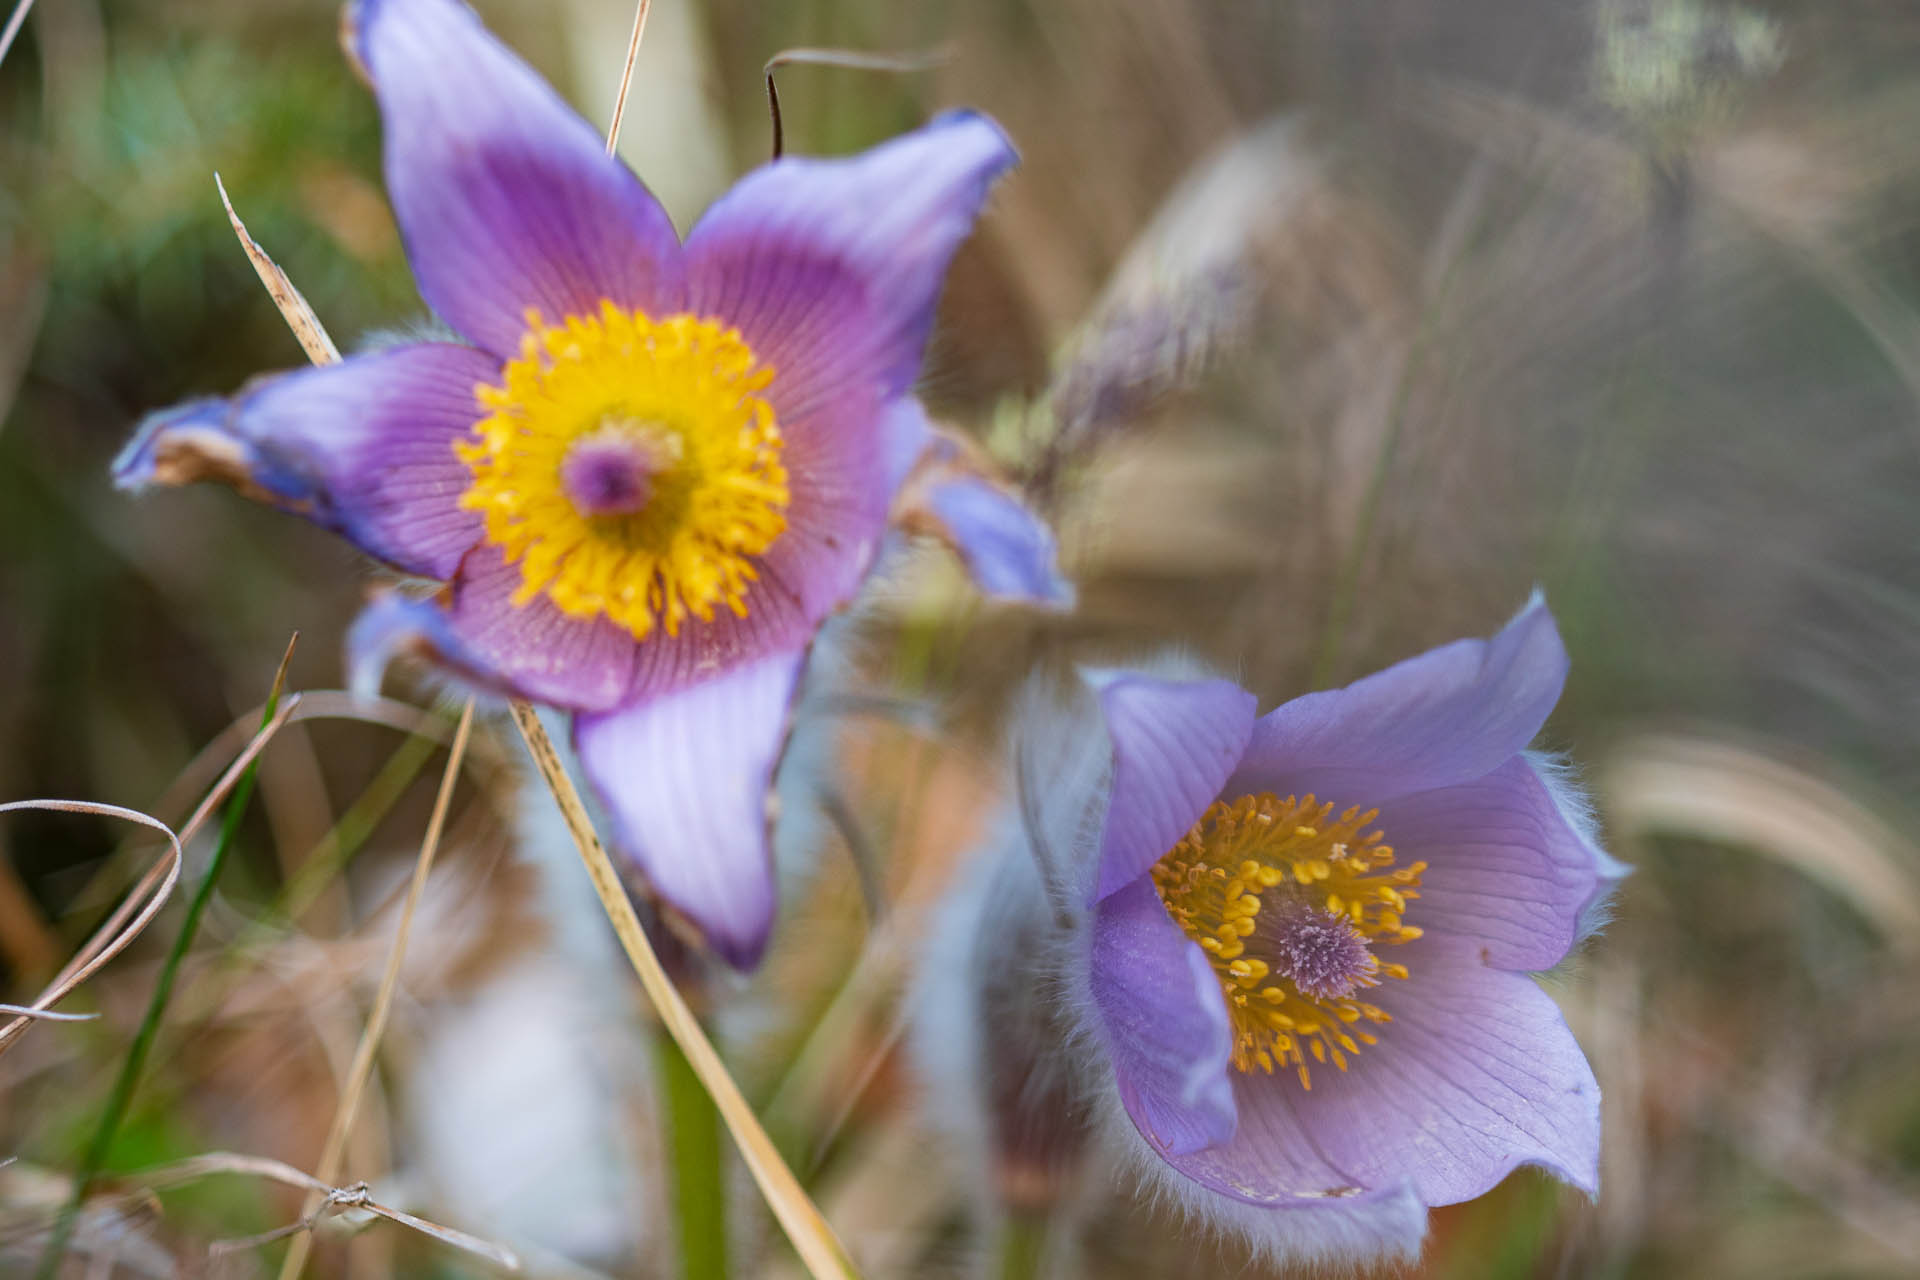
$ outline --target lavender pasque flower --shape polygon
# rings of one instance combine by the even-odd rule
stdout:
[[[708,211],[682,244],[661,207],[588,125],[456,0],[358,0],[346,10],[345,44],[376,93],[385,125],[385,181],[422,297],[459,340],[413,342],[254,382],[232,397],[193,401],[148,418],[114,467],[123,487],[217,479],[335,530],[398,570],[446,583],[432,600],[391,595],[364,614],[350,641],[359,670],[403,650],[427,654],[487,688],[571,710],[581,765],[614,819],[616,843],[640,863],[654,891],[738,967],[758,962],[775,911],[765,802],[810,642],[824,618],[852,598],[876,558],[901,489],[914,476],[915,526],[947,539],[990,592],[1060,605],[1072,598],[1054,568],[1052,536],[1014,497],[975,470],[955,469],[911,392],[948,262],[1014,154],[999,129],[982,116],[957,112],[850,160],[781,159],[748,175]]]
[[[1105,755],[1104,779],[1041,805],[1034,841],[1054,848],[1055,899],[1072,904],[1073,923],[995,963],[1025,965],[1025,978],[998,982],[1058,996],[1071,1026],[1066,1045],[1092,1048],[1084,1087],[1135,1174],[1200,1220],[1237,1231],[1275,1258],[1345,1260],[1417,1253],[1428,1207],[1477,1197],[1519,1165],[1537,1165],[1591,1193],[1597,1190],[1600,1096],[1589,1066],[1554,1004],[1528,974],[1557,965],[1592,924],[1621,867],[1595,845],[1581,806],[1555,767],[1526,751],[1560,694],[1568,663],[1550,614],[1537,598],[1492,640],[1453,642],[1341,689],[1302,696],[1256,719],[1254,697],[1227,680],[1091,672],[1082,697],[1097,720],[1073,734]],[[990,927],[1003,930],[1017,913],[1002,908]]]

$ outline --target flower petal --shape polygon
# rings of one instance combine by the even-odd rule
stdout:
[[[398,611],[382,625],[393,629],[379,642],[388,651],[411,648],[488,687],[573,710],[596,712],[704,682],[756,656],[804,648],[827,612],[854,592],[874,550],[869,542],[841,542],[824,504],[802,519],[789,510],[789,528],[756,565],[760,577],[748,590],[745,618],[720,608],[711,622],[687,621],[674,636],[658,628],[643,640],[604,618],[580,619],[559,611],[544,593],[516,605],[523,578],[519,564],[506,561],[496,545],[483,542],[462,560],[438,614]]]
[[[1593,1195],[1598,1189],[1599,1091],[1588,1063],[1552,1000],[1529,977],[1482,966],[1473,948],[1429,938],[1396,950],[1415,977],[1383,984],[1371,994],[1394,1020],[1378,1030],[1379,1041],[1352,1058],[1347,1072],[1316,1066],[1310,1093],[1288,1075],[1239,1076],[1235,1084],[1241,1124],[1231,1143],[1173,1160],[1184,1172],[1251,1200],[1296,1184],[1302,1150],[1310,1150],[1352,1185],[1371,1189],[1410,1179],[1428,1205],[1452,1204],[1484,1193],[1520,1165],[1538,1165]]]
[[[391,348],[329,365],[259,379],[230,399],[208,398],[148,416],[114,464],[115,482],[125,489],[214,478],[342,534],[370,554],[407,572],[445,579],[481,534],[480,516],[457,505],[471,478],[452,447],[480,415],[473,388],[497,374],[497,363],[480,350],[449,343],[425,343]]]
[[[482,543],[464,559],[449,588],[445,626],[458,648],[442,655],[458,669],[473,667],[497,673],[497,679],[519,696],[577,711],[606,711],[626,700],[641,643],[627,630],[601,616],[588,621],[564,614],[542,593],[521,605],[513,601],[524,580],[519,564],[507,562],[497,544]]]
[[[1034,603],[1070,611],[1075,601],[1074,587],[1058,571],[1056,545],[1051,529],[1014,494],[978,476],[963,475],[933,483],[926,496],[926,511],[931,519],[928,527],[958,554],[977,587],[987,596]]]
[[[1571,950],[1594,900],[1608,889],[1620,869],[1569,822],[1530,760],[1517,755],[1481,779],[1397,799],[1381,807],[1379,823],[1403,865],[1418,859],[1429,864],[1412,917],[1426,932],[1470,939],[1483,947],[1487,964],[1500,968],[1528,971],[1551,969]]]
[[[738,327],[751,348],[777,371],[767,393],[789,435],[798,434],[797,422],[825,408],[810,429],[875,433],[880,422],[840,412],[837,405],[850,395],[857,406],[888,404],[908,390],[918,371],[944,274],[955,250],[969,232],[994,179],[1014,163],[1015,153],[997,126],[979,114],[949,113],[916,131],[848,159],[781,158],[749,174],[707,212],[689,235],[686,248],[690,307],[699,314],[717,316]],[[867,448],[879,453],[878,440],[868,436]]]
[[[787,511],[787,528],[755,565],[758,577],[745,594],[746,616],[718,608],[712,621],[688,620],[673,637],[658,630],[639,646],[630,689],[631,696],[649,696],[704,680],[738,662],[763,654],[804,647],[830,612],[852,600],[875,556],[883,526],[886,495],[876,487],[849,481],[820,486],[821,467],[796,460],[791,449],[787,454],[792,501]],[[868,464],[850,457],[835,461],[857,471]]]
[[[886,456],[886,471],[889,491],[897,494],[928,453],[946,442],[946,437],[936,429],[918,399],[912,396],[902,396],[891,406],[884,424],[883,446]]]
[[[1230,1138],[1235,1129],[1235,1110],[1228,1065],[1232,1044],[1225,1001],[1204,952],[1171,921],[1149,881],[1140,877],[1096,906],[1092,932],[1091,984],[1123,1104],[1143,1136],[1163,1154],[1185,1154]]]
[[[347,11],[346,42],[375,88],[385,129],[385,181],[421,293],[434,312],[468,338],[505,359],[518,354],[528,308],[537,308],[549,324],[571,315],[592,315],[603,299],[656,314],[680,310],[685,274],[675,232],[666,213],[622,162],[606,155],[599,133],[569,108],[549,86],[484,28],[474,13],[458,0],[356,0]]]
[[[1202,816],[1238,763],[1252,729],[1256,707],[1254,696],[1227,680],[1177,682],[1130,674],[1108,674],[1093,675],[1113,750],[1112,791],[1102,837],[1095,900],[1106,897],[1147,872]]]
[[[1538,595],[1491,641],[1463,640],[1436,648],[1341,689],[1304,695],[1271,711],[1256,724],[1243,763],[1228,788],[1234,792],[1310,793],[1341,804],[1377,805],[1399,796],[1446,786],[1483,776],[1526,747],[1543,725],[1564,684],[1569,661],[1544,601]]]
[[[353,621],[346,638],[348,685],[357,696],[370,697],[379,694],[387,668],[397,657],[410,656],[424,661],[484,691],[509,698],[520,694],[507,678],[465,647],[440,601],[412,597],[399,591],[390,591],[377,596]]]
[[[1075,598],[1074,586],[1059,573],[1054,533],[1011,488],[988,474],[989,464],[961,439],[934,428],[915,400],[904,398],[891,416],[888,434],[890,470],[907,483],[896,504],[895,521],[908,532],[936,537],[958,555],[980,591],[990,597],[1028,602],[1055,609],[1072,609]]]
[[[713,679],[664,696],[575,719],[574,742],[586,774],[612,817],[620,850],[636,861],[657,895],[697,926],[716,951],[735,967],[748,971],[760,961],[771,929],[776,895],[769,845],[771,779],[787,734],[788,711],[805,655],[793,650],[744,663]]]

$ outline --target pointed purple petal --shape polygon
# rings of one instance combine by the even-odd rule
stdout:
[[[925,496],[926,527],[957,553],[980,592],[990,597],[1028,602],[1060,610],[1072,609],[1075,599],[1074,586],[1059,573],[1056,545],[1051,528],[1014,494],[980,476],[958,475],[933,482]]]
[[[472,664],[495,673],[518,696],[578,711],[606,711],[623,702],[631,685],[640,644],[627,629],[601,617],[586,621],[560,612],[543,592],[522,605],[513,601],[524,580],[519,564],[507,562],[496,544],[482,543],[464,559],[450,587],[446,624],[457,643],[462,665]]]
[[[348,10],[346,39],[374,86],[384,123],[386,182],[422,297],[452,327],[502,358],[518,355],[528,308],[537,308],[547,323],[595,312],[603,299],[656,314],[678,311],[684,295],[684,268],[672,222],[637,178],[605,150],[600,135],[456,0],[357,0]]]
[[[945,440],[927,416],[924,406],[914,396],[903,396],[890,407],[883,425],[883,447],[885,451],[887,483],[890,492],[897,493],[929,452]]]
[[[1091,986],[1123,1104],[1144,1138],[1163,1154],[1188,1153],[1232,1137],[1236,1111],[1229,1079],[1231,1037],[1224,997],[1203,951],[1171,921],[1149,881],[1142,878],[1096,905],[1092,933]]]
[[[1015,155],[1000,129],[982,116],[956,112],[864,153],[847,159],[782,158],[748,175],[708,211],[689,236],[686,248],[691,309],[735,324],[754,351],[777,371],[767,393],[783,426],[797,436],[803,418],[808,430],[861,431],[877,453],[878,419],[862,416],[906,393],[917,373],[942,281],[952,254],[970,231],[993,180],[1013,164]],[[858,413],[842,411],[849,399]]]
[[[1518,755],[1481,779],[1400,798],[1382,806],[1378,824],[1394,847],[1401,866],[1419,860],[1429,864],[1410,918],[1428,932],[1469,939],[1483,947],[1488,965],[1532,972],[1551,968],[1565,956],[1579,936],[1583,918],[1617,875],[1617,866],[1568,821],[1530,760]]]
[[[481,534],[480,516],[457,505],[472,477],[452,448],[480,415],[473,388],[497,375],[497,362],[481,351],[455,344],[428,343],[387,349],[320,368],[302,369],[257,381],[230,399],[198,400],[148,417],[113,466],[116,482],[125,489],[214,478],[346,536],[370,554],[406,572],[445,579]]]
[[[1181,1169],[1212,1184],[1251,1188],[1278,1187],[1297,1176],[1297,1146],[1310,1149],[1355,1186],[1376,1187],[1410,1179],[1427,1204],[1450,1204],[1482,1194],[1521,1165],[1537,1165],[1593,1195],[1598,1189],[1599,1091],[1590,1067],[1552,1000],[1529,977],[1482,966],[1472,948],[1425,938],[1393,952],[1414,971],[1411,980],[1387,982],[1370,993],[1394,1021],[1377,1029],[1379,1042],[1351,1058],[1347,1072],[1315,1066],[1310,1093],[1289,1076],[1241,1076],[1236,1086],[1241,1125],[1230,1144],[1174,1160]]]
[[[1118,674],[1093,677],[1113,749],[1112,792],[1103,832],[1095,900],[1106,897],[1148,871],[1201,817],[1239,761],[1252,728],[1256,706],[1254,697],[1229,681],[1170,682],[1138,675]]]
[[[1244,761],[1228,788],[1236,792],[1310,793],[1339,804],[1378,805],[1396,797],[1481,777],[1524,749],[1540,729],[1559,696],[1567,671],[1567,656],[1545,603],[1537,596],[1491,641],[1465,640],[1445,645],[1337,690],[1306,695],[1277,707],[1256,724]]]
[[[896,404],[886,423],[886,446],[892,487],[899,493],[893,520],[907,532],[935,537],[958,555],[978,588],[987,596],[1061,609],[1073,608],[1075,589],[1058,571],[1056,543],[1051,528],[1009,487],[990,474],[990,466],[964,439],[935,428],[916,399],[906,397]]]
[[[377,596],[355,619],[346,636],[348,683],[355,695],[369,697],[379,694],[388,666],[399,657],[417,658],[485,692],[511,697],[521,694],[506,677],[467,648],[453,628],[445,609],[436,600],[411,597],[396,590]]]
[[[775,885],[769,849],[771,779],[787,734],[787,714],[805,654],[789,651],[740,665],[721,676],[670,694],[575,720],[574,742],[586,774],[613,819],[617,847],[636,862],[657,895],[693,923],[722,957],[742,971],[757,966],[769,938],[775,907]]]

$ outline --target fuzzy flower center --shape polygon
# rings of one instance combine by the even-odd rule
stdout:
[[[1243,1073],[1293,1067],[1303,1087],[1311,1089],[1309,1061],[1346,1070],[1347,1057],[1378,1040],[1363,1024],[1387,1024],[1390,1015],[1358,995],[1386,978],[1406,979],[1407,967],[1377,958],[1374,947],[1411,941],[1423,932],[1402,922],[1408,901],[1415,898],[1425,863],[1399,867],[1380,830],[1363,831],[1378,812],[1350,807],[1335,817],[1333,803],[1264,793],[1215,804],[1152,869],[1152,881],[1171,918],[1207,953],[1226,1000],[1234,1037],[1232,1064]]]
[[[484,514],[486,538],[522,569],[514,605],[525,605],[544,593],[563,614],[586,620],[606,617],[642,640],[660,625],[672,636],[691,617],[710,622],[718,605],[746,617],[749,585],[759,577],[754,561],[785,531],[789,493],[779,429],[762,391],[774,377],[733,329],[682,313],[658,319],[603,301],[598,314],[548,325],[531,310],[519,357],[505,364],[499,385],[480,385],[475,394],[488,413],[455,448],[474,476],[460,504]]]

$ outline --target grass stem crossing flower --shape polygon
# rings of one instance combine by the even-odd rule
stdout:
[[[337,531],[398,571],[444,583],[430,599],[395,594],[373,604],[349,637],[356,671],[376,673],[395,652],[423,653],[484,687],[575,712],[574,746],[626,852],[667,907],[738,967],[758,963],[774,918],[767,797],[810,644],[821,623],[855,595],[895,522],[944,538],[990,593],[1059,607],[1072,599],[1055,566],[1052,536],[1011,492],[955,458],[912,394],[946,268],[1015,153],[986,117],[959,111],[851,159],[782,158],[745,177],[700,219],[683,244],[657,201],[584,121],[456,0],[357,0],[346,9],[345,44],[376,94],[385,128],[385,182],[422,297],[456,340],[411,342],[256,381],[232,396],[195,400],[147,418],[114,467],[125,488],[215,478]]]

